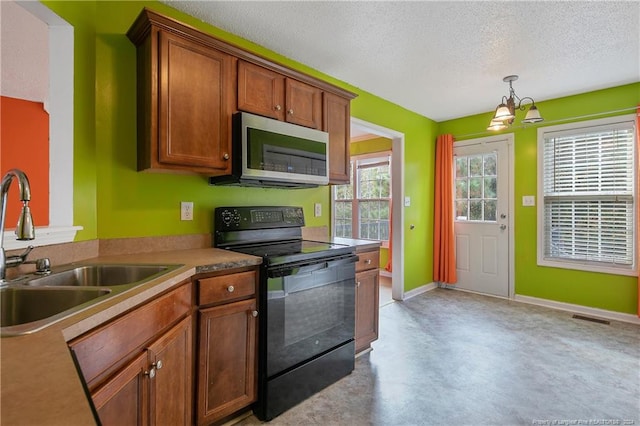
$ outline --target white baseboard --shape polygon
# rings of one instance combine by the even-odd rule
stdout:
[[[640,325],[640,318],[635,315],[606,310],[561,302],[516,294],[514,298],[515,301],[525,303],[547,307],[560,310],[572,312],[589,316],[636,324]]]
[[[406,300],[426,292],[434,289],[437,288],[436,284],[432,282],[433,283],[426,284],[414,289],[404,292],[403,296],[403,300]]]
[[[379,270],[380,276],[388,277],[390,278],[392,277],[392,273],[383,268],[380,268]]]

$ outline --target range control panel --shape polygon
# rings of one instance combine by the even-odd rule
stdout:
[[[266,207],[261,206],[259,207],[221,207],[215,209],[214,218],[214,225],[216,232],[225,231],[278,228],[295,227],[300,227],[304,226],[304,216],[302,207],[288,207],[290,206]]]

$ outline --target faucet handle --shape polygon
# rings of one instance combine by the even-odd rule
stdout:
[[[29,254],[34,248],[33,246],[28,246],[25,250],[25,251],[18,255],[8,256],[6,256],[6,267],[15,267],[21,265],[19,264],[27,263],[31,263],[26,261],[26,259]]]
[[[21,259],[21,263],[23,263],[25,262],[27,257],[34,248],[34,246],[28,246],[25,250],[25,251],[18,255],[16,256]]]

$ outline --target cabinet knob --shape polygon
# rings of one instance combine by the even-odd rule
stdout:
[[[357,287],[359,287],[361,283],[359,280],[356,284]]]
[[[154,378],[156,373],[156,369],[155,368],[151,368],[149,371],[145,371],[144,374],[145,375],[150,377],[148,378]]]
[[[223,159],[225,160],[229,160],[230,157],[228,153],[224,153],[223,155]]]
[[[234,292],[235,289],[234,286],[231,285],[227,287],[227,291],[230,293]]]
[[[277,111],[283,110],[282,109],[281,105],[277,104],[279,105],[277,105],[273,108]]]
[[[373,262],[372,261],[371,259],[367,259],[363,262],[367,265],[369,265]]]
[[[289,115],[293,115],[294,113],[293,109],[290,109],[287,111]]]
[[[258,311],[255,310],[251,312],[251,314],[254,318],[258,316]]]
[[[153,367],[158,370],[160,370],[163,366],[163,364],[161,360],[156,361],[158,362],[152,364],[152,368]]]

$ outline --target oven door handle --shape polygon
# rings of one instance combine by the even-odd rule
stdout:
[[[300,275],[307,274],[320,270],[356,262],[358,261],[358,256],[354,255],[348,255],[343,257],[326,261],[321,261],[314,263],[287,265],[274,269],[268,270],[267,273],[270,278],[280,277],[290,275],[295,271],[295,273]]]

